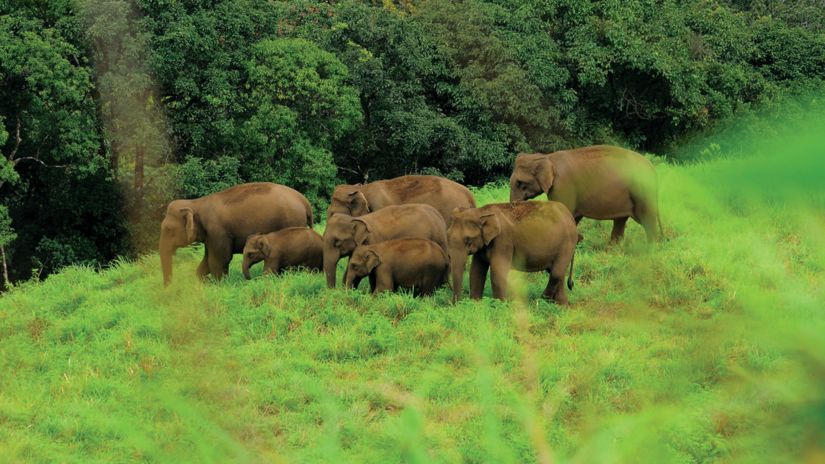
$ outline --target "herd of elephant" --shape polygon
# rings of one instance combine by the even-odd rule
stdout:
[[[542,296],[563,305],[568,303],[563,279],[567,273],[567,287],[572,290],[574,253],[581,238],[576,226],[582,217],[614,221],[610,241],[617,242],[622,238],[628,217],[642,224],[650,241],[660,236],[657,175],[652,164],[636,152],[613,146],[600,145],[545,154],[519,154],[510,179],[510,202],[477,207],[472,193],[462,184],[436,176],[410,175],[365,184],[336,186],[332,194],[323,237],[313,230],[312,207],[302,194],[286,186],[270,183],[246,183],[196,199],[171,201],[161,225],[159,248],[164,284],[168,285],[172,276],[172,258],[177,248],[199,241],[205,244],[204,256],[196,271],[198,278],[223,278],[234,254],[243,252],[243,273],[248,280],[250,266],[263,260],[265,272],[278,273],[290,267],[324,271],[328,287],[335,287],[338,260],[349,257],[343,285],[354,289],[367,276],[372,293],[408,288],[416,295],[429,294],[452,279],[453,301],[461,297],[466,263],[470,254],[470,297],[481,298],[489,270],[493,297],[506,299],[509,270],[549,273],[549,280]],[[547,202],[526,201],[543,193],[547,195]]]

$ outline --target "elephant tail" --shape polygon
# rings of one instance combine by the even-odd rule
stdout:
[[[573,272],[575,253],[575,247],[574,245],[573,253],[571,257],[570,267],[569,272],[567,283],[568,290],[572,290],[574,285],[573,278]]]
[[[313,227],[313,213],[311,205],[310,206],[307,202],[306,209],[306,214],[307,224],[310,229]]]

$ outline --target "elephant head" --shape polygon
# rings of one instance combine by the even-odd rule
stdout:
[[[353,253],[350,258],[346,274],[345,284],[345,288],[357,288],[362,278],[370,274],[381,262],[380,254],[376,250],[371,247],[359,246]]]
[[[327,215],[328,220],[332,215],[340,213],[355,217],[361,216],[370,212],[370,207],[368,202],[362,191],[363,186],[360,183],[355,185],[340,185],[335,188],[328,208]]]
[[[553,163],[547,155],[539,154],[519,154],[516,160],[513,172],[510,178],[510,201],[528,200],[534,198],[542,193],[548,194],[553,185],[555,174],[555,168]]]
[[[468,256],[477,252],[484,247],[489,245],[501,232],[501,223],[495,213],[476,208],[456,208],[452,213],[450,226],[447,232],[448,242],[448,251],[453,283],[452,287],[454,294],[453,301],[457,301],[461,297],[463,282],[463,276]]]
[[[265,235],[261,234],[253,234],[247,238],[243,251],[243,262],[242,269],[244,277],[249,281],[250,277],[249,268],[253,265],[269,257],[271,250],[270,244]]]
[[[203,241],[204,234],[195,202],[191,200],[174,200],[168,205],[165,217],[161,224],[159,244],[159,251],[165,287],[170,283],[172,275],[172,258],[178,248],[185,246],[197,241]]]
[[[324,269],[327,279],[327,286],[332,289],[335,285],[335,276],[337,263],[341,257],[351,255],[357,246],[365,243],[370,234],[370,229],[366,222],[346,214],[335,214],[329,219],[323,236],[324,248],[323,253]]]

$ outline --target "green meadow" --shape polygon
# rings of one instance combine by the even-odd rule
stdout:
[[[250,282],[243,279],[238,258],[225,281],[200,283],[193,277],[201,248],[179,250],[172,286],[162,288],[158,255],[120,262],[103,270],[71,266],[41,282],[22,283],[0,298],[0,462],[459,462],[482,463],[565,462],[823,462],[825,456],[825,205],[822,136],[813,131],[809,137],[775,138],[754,156],[733,156],[730,143],[707,144],[696,162],[674,165],[656,157],[665,240],[648,246],[641,226],[631,224],[621,245],[608,246],[610,223],[583,220],[569,308],[539,300],[546,275],[513,273],[513,301],[463,300],[452,306],[448,288],[421,300],[406,294],[368,295],[366,281],[358,291],[326,290],[323,275],[296,272],[277,277],[260,276],[260,264]],[[509,191],[503,181],[474,191],[480,204],[506,200]]]

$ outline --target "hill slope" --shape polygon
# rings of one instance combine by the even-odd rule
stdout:
[[[40,283],[25,284],[0,298],[0,454],[11,461],[282,462],[570,462],[692,462],[714,460],[822,459],[825,418],[825,319],[822,312],[825,253],[825,207],[814,166],[770,160],[719,160],[685,167],[658,165],[666,241],[648,248],[641,227],[630,224],[624,244],[608,249],[609,223],[582,222],[583,242],[576,257],[576,283],[568,309],[537,300],[545,276],[519,274],[524,297],[507,304],[488,299],[450,305],[447,290],[422,300],[399,294],[372,298],[361,291],[326,290],[322,275],[294,274],[243,281],[237,260],[225,282],[200,284],[193,278],[199,250],[179,251],[173,285],[163,290],[157,255],[118,264],[102,272],[72,267]],[[475,192],[481,203],[506,200],[507,188],[493,185]]]

